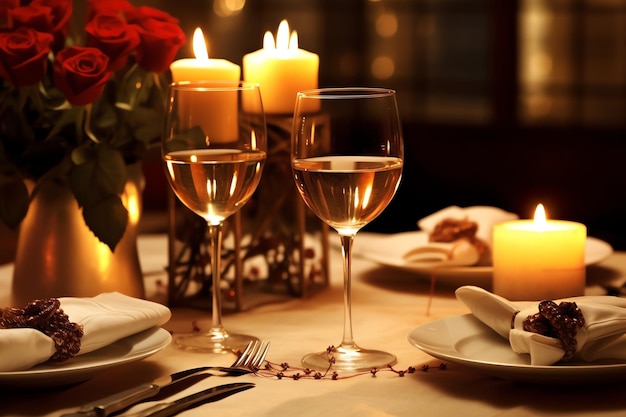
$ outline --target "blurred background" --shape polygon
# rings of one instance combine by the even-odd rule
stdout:
[[[619,250],[626,250],[626,67],[626,0],[155,0],[131,1],[160,8],[179,18],[190,43],[180,50],[179,57],[192,57],[191,39],[194,28],[201,27],[207,40],[210,57],[227,59],[241,65],[243,55],[261,48],[265,31],[275,33],[281,20],[286,19],[291,29],[298,31],[300,47],[320,55],[319,87],[344,86],[377,86],[397,89],[406,145],[405,173],[397,195],[385,212],[364,230],[389,233],[416,229],[418,219],[447,206],[492,205],[517,213],[521,218],[532,218],[536,204],[544,203],[549,218],[578,221],[587,225],[589,235],[605,240]],[[157,149],[145,160],[146,184],[143,225],[144,231],[164,231],[166,226],[167,189]],[[14,236],[3,229],[0,236]],[[3,254],[10,254],[10,248],[1,248]]]

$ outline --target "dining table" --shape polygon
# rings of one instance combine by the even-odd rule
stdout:
[[[398,359],[395,365],[374,371],[352,372],[330,370],[316,375],[300,369],[301,357],[311,352],[324,350],[341,342],[343,327],[343,269],[338,238],[331,235],[329,270],[329,285],[304,297],[291,296],[238,311],[227,311],[223,318],[224,326],[231,331],[253,335],[272,344],[266,359],[273,367],[260,373],[234,377],[215,374],[144,401],[116,415],[129,415],[158,401],[171,401],[212,386],[233,382],[254,382],[254,388],[181,412],[181,416],[269,416],[273,417],[344,416],[374,417],[395,416],[447,416],[514,417],[567,415],[584,416],[624,416],[626,412],[626,368],[602,381],[602,375],[587,380],[584,373],[572,373],[570,378],[556,380],[540,375],[521,379],[514,368],[509,374],[505,365],[496,374],[487,366],[444,360],[420,349],[410,339],[415,329],[428,329],[429,325],[470,314],[469,309],[454,296],[458,285],[478,284],[490,290],[490,278],[468,276],[455,279],[439,279],[431,272],[386,265],[366,255],[387,244],[387,235],[363,231],[357,235],[353,248],[352,281],[352,312],[354,337],[360,346],[393,352]],[[170,343],[150,356],[100,370],[86,380],[69,384],[42,385],[12,384],[5,379],[0,389],[0,416],[57,416],[77,410],[81,405],[177,371],[208,365],[228,365],[234,361],[235,354],[198,353],[182,350]],[[167,304],[167,234],[143,234],[137,240],[146,287],[146,298]],[[612,251],[606,258],[586,267],[586,294],[605,295],[611,288],[618,289],[626,282],[626,252]],[[208,327],[211,321],[211,310],[173,305],[171,319],[162,327],[174,336]],[[0,305],[9,305],[12,269],[11,263],[0,266]],[[398,253],[407,249],[398,247]]]

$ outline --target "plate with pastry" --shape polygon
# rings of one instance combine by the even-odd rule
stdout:
[[[436,278],[438,283],[448,284],[457,286],[468,284],[490,287],[492,278],[491,245],[491,234],[494,225],[505,221],[516,220],[518,216],[495,207],[483,206],[475,206],[463,208],[452,205],[418,221],[419,230],[386,235],[363,247],[355,247],[359,255],[383,265],[410,271],[429,279]],[[585,264],[591,265],[602,261],[613,253],[613,249],[608,243],[594,237],[587,237],[585,251]]]

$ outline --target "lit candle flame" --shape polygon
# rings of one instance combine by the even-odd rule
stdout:
[[[279,25],[277,33],[276,44],[276,49],[285,50],[289,47],[288,43],[289,39],[289,28],[288,24],[286,20],[282,20]]]
[[[274,42],[274,38],[271,32],[267,31],[264,36],[263,43],[263,48],[266,50],[272,50],[276,49],[275,43]]]
[[[543,204],[538,204],[535,211],[534,218],[534,223],[537,227],[541,229],[545,228],[546,224],[546,213]]]
[[[209,60],[208,51],[202,30],[199,27],[195,29],[193,36],[193,48],[196,59],[203,60]]]
[[[292,50],[297,50],[298,48],[298,35],[296,31],[294,30],[291,34],[289,41],[289,49]]]
[[[274,49],[282,51],[291,50],[298,50],[298,36],[296,31],[290,32],[287,20],[282,20],[279,25],[277,33],[276,41],[274,41],[274,37],[271,32],[268,31],[264,34],[263,45],[264,50],[272,50]]]
[[[256,135],[254,130],[252,130],[251,135],[251,149],[256,150],[257,148],[257,142]]]

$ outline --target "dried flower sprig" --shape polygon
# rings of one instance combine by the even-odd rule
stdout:
[[[332,353],[336,351],[335,346],[330,346],[326,349],[328,356],[328,366],[326,370],[322,371],[314,370],[307,368],[292,366],[285,362],[279,364],[270,361],[266,361],[265,366],[257,370],[255,374],[261,377],[298,380],[303,379],[314,379],[319,380],[326,379],[335,380],[346,379],[364,375],[369,375],[375,378],[379,372],[391,372],[396,374],[400,377],[404,377],[407,374],[415,373],[418,367],[410,366],[405,369],[399,370],[390,365],[385,368],[373,368],[367,371],[353,372],[342,374],[332,368],[335,363],[335,358]],[[425,364],[420,367],[422,372],[426,372],[431,369],[431,365]],[[439,370],[447,370],[447,364],[443,362],[435,368]]]

